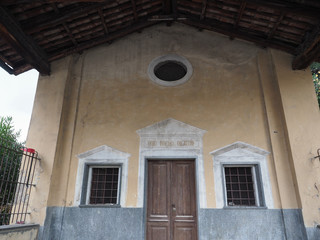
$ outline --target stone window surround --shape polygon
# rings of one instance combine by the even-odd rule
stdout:
[[[131,154],[125,153],[105,145],[103,145],[78,155],[79,160],[78,165],[77,176],[76,181],[74,202],[74,206],[80,206],[83,202],[83,194],[87,194],[84,190],[84,186],[86,189],[88,182],[84,182],[85,178],[86,170],[90,166],[106,166],[104,167],[112,166],[121,167],[120,188],[119,194],[120,202],[120,206],[126,206],[127,183],[128,179],[128,163],[130,155]],[[108,203],[104,205],[98,205],[108,207]]]
[[[214,173],[216,204],[216,208],[231,208],[226,205],[226,201],[224,177],[224,165],[255,165],[259,168],[260,172],[261,188],[261,194],[264,199],[264,206],[270,209],[274,208],[273,200],[268,169],[267,160],[266,156],[270,153],[262,149],[243,142],[236,142],[222,148],[215,150],[210,153],[213,157],[213,169]],[[247,208],[242,206],[238,206],[238,208]]]
[[[191,78],[193,71],[193,69],[191,63],[184,57],[174,54],[169,54],[167,55],[159,56],[152,60],[148,67],[148,70],[147,70],[149,78],[155,83],[162,86],[169,87],[177,86],[182,84],[186,82]],[[167,61],[175,61],[181,63],[186,69],[186,75],[180,79],[175,81],[165,81],[160,79],[156,76],[154,72],[154,68],[160,63],[162,62],[166,62]]]

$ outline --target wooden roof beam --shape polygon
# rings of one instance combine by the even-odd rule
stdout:
[[[1,0],[1,4],[7,5],[20,4],[33,3],[36,1],[32,0]],[[54,3],[65,2],[65,0],[41,0],[41,2],[46,3]],[[103,2],[106,0],[77,0],[77,2]]]
[[[242,17],[244,11],[246,7],[246,3],[247,5],[246,1],[243,0],[241,3],[240,8],[238,13],[237,18],[234,25],[234,28],[237,28],[240,21]]]
[[[81,6],[74,8],[71,10],[65,11],[58,13],[47,14],[43,17],[39,18],[35,21],[31,22],[27,22],[22,26],[24,30],[28,33],[32,33],[40,31],[47,28],[53,27],[57,25],[62,24],[66,21],[75,18],[80,17],[85,14],[87,14],[91,11],[93,11],[101,8],[105,6],[109,3],[113,2],[113,0],[106,0],[100,3],[94,3],[93,2],[91,6],[87,6],[85,7]]]
[[[238,28],[239,29],[234,29],[233,25],[229,24],[221,24],[221,23],[214,20],[205,20],[201,21],[197,19],[190,19],[189,17],[189,19],[181,21],[181,22],[191,26],[193,26],[200,29],[204,29],[217,32],[228,36],[232,38],[237,38],[245,40],[249,42],[252,42],[262,47],[269,47],[277,49],[293,54],[295,50],[295,47],[288,44],[273,40],[269,40],[267,39],[263,36],[259,36],[255,34],[253,34],[247,31],[242,31]]]
[[[4,55],[0,53],[0,60],[1,60],[5,63],[7,64],[5,65],[9,65],[11,68],[13,65],[13,63],[12,62],[8,60],[8,58],[4,56]]]
[[[203,0],[202,4],[202,8],[200,18],[200,20],[202,20],[206,17],[205,16],[207,5],[207,0]]]
[[[165,15],[169,15],[172,14],[172,7],[171,0],[163,0],[163,11]]]
[[[69,28],[64,21],[63,26],[72,42],[76,47],[78,44]]]
[[[167,21],[167,26],[169,26],[173,23],[171,22],[177,20],[178,16],[177,4],[177,0],[163,0],[163,9],[164,15],[159,18],[158,17],[150,19],[153,20],[157,21],[159,20],[163,20]]]
[[[106,36],[105,36],[90,40],[84,43],[79,44],[78,46],[67,50],[62,52],[57,53],[49,58],[50,61],[54,61],[54,60],[62,58],[71,54],[80,52],[84,50],[101,44],[111,42],[117,39],[127,35],[141,30],[145,28],[156,24],[157,22],[152,21],[148,21],[145,19],[144,21],[140,21],[133,24],[131,26],[121,30],[114,32],[110,33]]]
[[[78,44],[69,28],[65,22],[65,20],[62,24],[68,35],[74,45],[77,46]],[[60,11],[59,10],[55,3],[53,3],[51,4],[54,10],[58,15]]]
[[[132,7],[133,9],[133,13],[135,21],[137,21],[138,17],[136,8],[136,4],[135,0],[131,0]]]
[[[5,62],[0,59],[0,67],[4,69],[7,73],[12,74],[14,74],[14,70],[8,66]]]
[[[286,2],[281,2],[277,0],[271,0],[265,1],[267,0],[245,0],[248,4],[252,4],[258,6],[262,6],[270,8],[278,11],[280,10],[285,13],[291,13],[306,17],[310,17],[319,19],[319,8],[316,8],[297,3],[285,1]]]
[[[278,27],[283,19],[285,15],[284,12],[281,12],[280,16],[279,17],[277,22],[275,23],[273,28],[270,32],[268,36],[268,39],[271,39],[274,35]]]
[[[32,69],[34,68],[30,65],[23,62],[18,62],[14,67],[14,75],[18,75],[31,69]]]
[[[177,0],[171,0],[172,2],[172,13],[173,15],[175,20],[177,20],[178,16],[177,4]]]
[[[47,57],[45,53],[30,37],[25,34],[19,25],[15,20],[4,8],[0,6],[0,33],[3,39],[20,54],[25,60],[42,74],[47,76],[50,72],[50,65],[48,61]]]
[[[98,9],[98,13],[100,17],[106,36],[109,32],[108,27],[107,28],[106,22],[101,9]]]
[[[306,36],[304,41],[299,47],[297,52],[297,56],[295,58],[292,63],[292,68],[295,70],[299,70],[307,68],[312,62],[317,60],[320,56],[320,27],[319,24],[317,28],[316,28],[310,33]]]
[[[300,70],[305,69],[311,65],[311,63],[318,60],[320,56],[320,44],[309,54],[305,54],[307,55],[301,54],[295,57],[292,63],[292,69],[295,70]]]

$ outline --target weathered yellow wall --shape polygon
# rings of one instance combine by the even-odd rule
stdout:
[[[201,33],[187,27],[179,25],[175,27],[169,28],[162,26],[147,30],[143,33],[132,35],[107,47],[99,47],[87,53],[84,62],[79,105],[75,133],[72,156],[104,144],[131,154],[129,166],[127,206],[136,206],[138,164],[139,156],[139,139],[136,130],[170,117],[208,131],[204,137],[204,159],[207,183],[208,207],[215,207],[213,180],[213,170],[212,158],[208,152],[239,140],[255,145],[268,150],[267,133],[265,126],[262,98],[256,60],[257,48],[242,42],[228,41],[223,37],[205,32]],[[148,79],[147,72],[148,65],[153,58],[170,53],[176,53],[186,57],[191,63],[194,69],[192,79],[183,85],[171,88],[157,86]],[[77,171],[73,170],[70,175],[67,203],[72,203],[74,196],[74,189]],[[70,169],[77,169],[77,158],[73,157]],[[55,199],[51,199],[51,204],[55,205],[61,197],[55,193]]]
[[[258,55],[258,62],[259,76],[261,80],[261,86],[263,93],[264,103],[266,118],[266,127],[269,133],[269,147],[271,150],[271,156],[273,160],[269,162],[273,171],[270,172],[271,178],[274,182],[274,184],[278,186],[277,192],[275,195],[275,188],[273,196],[277,204],[276,207],[291,208],[297,208],[298,202],[296,195],[295,189],[293,183],[294,179],[291,172],[291,168],[290,155],[287,148],[287,144],[288,140],[286,139],[285,124],[283,115],[283,111],[281,103],[281,97],[280,92],[275,74],[275,70],[273,64],[270,51],[267,54],[261,51]]]
[[[26,145],[31,148],[35,148],[38,152],[41,159],[40,164],[37,165],[34,181],[37,186],[31,190],[32,191],[29,210],[33,212],[29,221],[42,224],[44,220],[45,216],[49,193],[49,186],[53,179],[52,174],[53,165],[56,154],[57,148],[58,133],[59,133],[65,85],[69,73],[70,57],[67,58],[59,61],[52,64],[52,69],[53,75],[39,78],[31,120],[29,130],[27,141]]]
[[[272,56],[275,68],[276,76],[279,86],[281,96],[281,100],[284,114],[288,148],[291,156],[291,168],[294,175],[294,181],[295,187],[300,199],[300,203],[303,213],[305,224],[310,227],[320,223],[320,161],[312,158],[316,155],[317,150],[320,146],[320,114],[315,95],[312,80],[309,71],[290,71],[292,56],[278,51],[272,50]]]
[[[296,156],[291,156],[301,151],[293,135],[287,138],[286,124],[285,120],[293,115],[290,105],[292,100],[290,94],[283,99],[283,95],[288,91],[281,74],[291,73],[296,76],[281,54],[260,49],[248,43],[239,41],[231,41],[226,37],[206,31],[201,32],[183,25],[176,24],[171,27],[157,26],[145,30],[141,33],[133,34],[111,44],[92,49],[79,56],[74,56],[53,64],[52,77],[40,77],[27,146],[32,146],[38,150],[43,160],[37,188],[33,195],[40,193],[32,202],[32,220],[41,223],[44,219],[44,207],[49,206],[73,206],[78,160],[76,155],[102,145],[106,145],[131,154],[129,165],[127,206],[136,206],[137,198],[139,155],[139,137],[135,131],[170,117],[207,131],[203,140],[203,151],[207,198],[208,208],[215,208],[215,200],[212,156],[208,153],[236,141],[242,141],[269,151],[268,164],[275,208],[300,208],[300,194],[306,194],[293,185],[295,176],[302,178],[294,170]],[[161,87],[150,81],[147,75],[148,64],[155,58],[170,53],[174,53],[186,57],[191,63],[194,70],[193,75],[187,83],[174,87]],[[315,98],[304,99],[305,94],[312,94],[312,83],[306,83],[311,77],[298,72],[304,78],[300,85],[309,85],[295,102],[304,101],[305,105],[315,103]],[[301,123],[306,124],[311,120],[315,121],[314,117],[305,115],[299,123],[292,119],[288,126],[289,131],[293,128],[301,129]],[[301,148],[305,155],[310,154],[307,146]],[[304,164],[316,164],[306,160]],[[306,138],[309,142],[314,133]],[[310,219],[316,219],[315,213]],[[295,133],[302,135],[302,130]],[[314,152],[315,144],[310,150]],[[298,82],[297,77],[293,82]]]

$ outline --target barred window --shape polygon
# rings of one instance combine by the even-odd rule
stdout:
[[[257,173],[256,166],[235,166],[225,165],[224,168],[225,181],[226,203],[227,206],[250,206],[248,207],[257,206],[261,206],[264,204],[260,201],[263,199],[259,197],[259,182],[257,177]]]
[[[110,166],[107,167],[103,166],[90,166],[89,170],[89,174],[87,196],[87,204],[119,204],[119,198],[120,176],[120,167],[116,167]]]

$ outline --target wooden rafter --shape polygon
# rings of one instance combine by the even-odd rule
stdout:
[[[244,11],[246,7],[246,3],[247,5],[246,1],[243,0],[241,3],[239,11],[234,25],[234,28],[237,28],[240,21],[242,17]]]
[[[27,64],[22,61],[20,62],[15,65],[14,72],[14,73],[12,74],[17,75],[24,72],[29,70],[33,68],[31,65]]]
[[[32,0],[1,0],[1,4],[7,5],[16,4],[20,4],[33,3],[37,1]],[[41,2],[46,3],[54,3],[65,2],[65,0],[41,0]],[[77,2],[103,2],[106,0],[77,0]]]
[[[167,21],[167,26],[170,26],[172,22],[178,19],[178,13],[177,4],[177,0],[163,0],[163,15],[152,16],[149,20],[154,21]]]
[[[297,51],[297,54],[301,54],[303,53],[308,54],[318,43],[319,45],[320,37],[320,25],[318,25],[311,33],[307,33],[307,34],[304,41],[299,47]]]
[[[136,22],[138,19],[137,11],[136,8],[136,4],[135,0],[131,0],[131,1],[133,12],[134,18]]]
[[[13,74],[14,72],[14,70],[7,65],[6,62],[1,59],[0,60],[0,67],[1,67],[10,74]]]
[[[281,13],[277,21],[274,25],[272,30],[270,32],[268,36],[268,39],[271,39],[274,35],[278,27],[283,19],[285,15],[284,12],[281,12]]]
[[[50,73],[50,66],[45,53],[30,37],[25,34],[19,25],[15,20],[4,8],[0,6],[0,33],[5,41],[13,48],[30,64],[35,68],[42,74],[46,74],[46,75]]]
[[[130,0],[121,1],[109,0],[83,0],[70,2],[61,0],[2,0],[0,5],[11,17],[20,28],[19,32],[28,38],[18,38],[15,31],[11,32],[8,25],[0,22],[0,58],[3,67],[14,74],[22,72],[33,67],[39,69],[51,61],[88,48],[104,43],[108,43],[122,36],[142,29],[158,22],[166,22],[168,26],[174,21],[178,21],[200,29],[205,29],[221,33],[230,37],[243,39],[254,43],[260,46],[275,48],[288,52],[297,56],[293,63],[293,67],[297,69],[308,65],[310,61],[319,60],[320,54],[320,33],[315,30],[320,22],[319,12],[320,4],[315,0],[292,1],[286,0],[163,0],[144,1]],[[47,60],[39,46],[51,57]],[[30,46],[29,41],[31,36],[34,43]],[[309,35],[305,33],[310,29],[314,29]],[[0,20],[5,18],[1,11]],[[34,56],[34,51],[39,54]]]
[[[23,25],[23,30],[24,28],[27,33],[33,33],[48,28],[53,27],[57,25],[62,24],[66,21],[70,20],[88,13],[92,11],[96,10],[104,6],[109,2],[111,2],[114,0],[107,0],[102,3],[94,3],[91,5],[86,7],[80,6],[74,8],[70,10],[58,13],[47,14],[41,18],[39,18],[35,21],[30,22]]]
[[[62,24],[68,35],[71,40],[76,47],[78,44],[74,37],[69,28],[66,24],[65,22]]]
[[[207,5],[207,0],[203,0],[202,3],[202,7],[201,11],[200,20],[202,20],[206,17],[205,16]]]
[[[175,20],[177,20],[178,16],[177,4],[177,0],[171,0],[172,2],[172,13],[173,15]]]
[[[78,46],[62,52],[57,53],[49,57],[50,62],[51,61],[62,58],[66,56],[71,54],[80,52],[84,50],[101,44],[114,41],[114,40],[135,32],[136,32],[145,28],[156,24],[157,23],[152,21],[148,21],[144,20],[146,21],[140,21],[133,24],[131,26],[116,32],[110,33],[106,36],[100,37],[84,43],[78,45]]]
[[[233,25],[221,24],[218,21],[206,20],[201,21],[196,19],[186,19],[188,20],[180,21],[188,25],[196,27],[200,29],[204,29],[214,31],[228,36],[232,38],[237,38],[253,42],[259,46],[263,47],[267,47],[267,46],[287,52],[292,53],[290,54],[294,53],[295,47],[278,41],[265,39],[264,35],[260,37],[255,34],[251,33],[248,31],[245,32],[238,29],[234,29]]]
[[[262,6],[270,8],[279,11],[279,10],[285,13],[291,13],[296,14],[302,16],[314,18],[319,18],[319,13],[318,9],[317,9],[307,6],[297,3],[291,2],[285,1],[287,2],[282,2],[275,0],[267,0],[269,1],[263,0],[245,0],[248,4],[252,4],[258,6]]]
[[[9,60],[7,58],[0,54],[0,60],[1,60],[5,63],[7,64],[5,65],[13,66],[14,64]]]
[[[163,11],[165,15],[168,15],[172,13],[172,7],[171,0],[163,0]]]
[[[78,44],[76,40],[75,39],[75,38],[67,25],[65,21],[62,24],[69,37],[75,46],[79,45]],[[58,15],[60,11],[59,10],[55,3],[52,3],[52,6],[54,10]]]
[[[106,36],[109,32],[108,27],[107,27],[105,19],[101,9],[98,9],[98,13],[100,17]]]
[[[293,69],[304,69],[308,67],[315,59],[319,58],[320,54],[320,28],[319,24],[317,28],[316,28],[310,33],[306,36],[304,42],[299,46],[298,50],[297,55],[293,61],[292,66]]]
[[[307,68],[312,62],[317,60],[318,58],[319,60],[320,52],[320,44],[318,44],[318,45],[311,53],[304,55],[305,54],[301,54],[296,57],[295,58],[292,63],[292,69],[297,70],[301,70]]]

